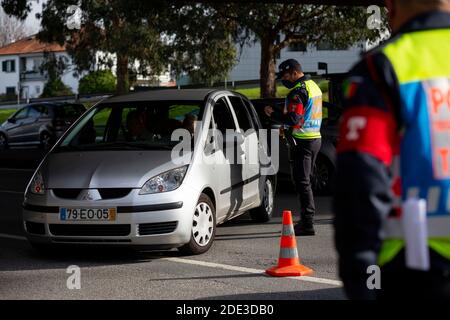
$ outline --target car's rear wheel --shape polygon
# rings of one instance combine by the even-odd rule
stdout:
[[[4,150],[8,149],[8,142],[6,136],[4,134],[0,134],[0,150]]]
[[[40,137],[40,145],[42,149],[46,150],[50,149],[53,145],[53,141],[54,141],[53,137],[47,132],[43,132]]]
[[[250,215],[253,221],[258,222],[268,222],[271,218],[273,214],[274,204],[274,196],[275,190],[273,182],[270,178],[267,178],[265,182],[264,187],[262,198],[262,202],[260,206],[256,208],[250,210]]]
[[[313,171],[312,178],[311,182],[313,190],[316,195],[330,195],[331,191],[332,180],[334,172],[334,169],[330,162],[327,158],[322,155],[319,155],[316,161]]]
[[[194,212],[191,230],[191,238],[189,243],[179,248],[179,251],[184,254],[191,255],[203,254],[209,250],[213,243],[216,231],[216,214],[214,206],[210,198],[206,194],[201,194]]]

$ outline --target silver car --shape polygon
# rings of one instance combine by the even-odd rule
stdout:
[[[276,180],[274,175],[263,169],[272,166],[265,141],[260,141],[261,125],[253,106],[244,96],[229,91],[195,90],[166,90],[143,92],[110,98],[89,109],[59,140],[39,166],[27,187],[23,208],[23,218],[26,234],[32,245],[39,249],[48,249],[57,244],[134,246],[147,249],[162,249],[177,248],[187,254],[205,253],[212,246],[217,225],[249,211],[254,221],[267,222],[272,216]]]

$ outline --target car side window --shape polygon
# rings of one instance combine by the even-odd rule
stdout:
[[[29,107],[26,107],[24,108],[17,113],[14,117],[15,120],[25,119],[28,115],[28,113]]]
[[[49,107],[46,105],[42,105],[40,110],[41,112],[41,116],[46,117],[50,116],[49,115]]]
[[[85,110],[83,106],[78,105],[66,104],[57,108],[57,117],[58,117],[66,119],[76,119],[83,114]]]
[[[95,142],[102,142],[106,141],[107,129],[108,122],[110,118],[112,109],[110,108],[106,108],[101,110],[92,118],[92,122],[93,128],[95,131]]]
[[[250,117],[243,102],[241,98],[236,96],[230,96],[228,97],[234,109],[238,121],[239,127],[243,130],[241,131],[245,132],[250,129],[253,129],[253,126],[251,122]]]
[[[234,120],[230,110],[224,98],[220,98],[215,104],[213,108],[213,115],[216,126],[217,129],[221,131],[222,135],[225,136],[227,128],[228,129],[236,130],[236,128]]]
[[[39,106],[31,106],[30,108],[29,106],[29,111],[28,116],[29,118],[36,119],[40,117],[41,113],[40,111],[41,107]]]

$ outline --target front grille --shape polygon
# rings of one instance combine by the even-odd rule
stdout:
[[[98,190],[103,200],[104,199],[109,199],[122,198],[126,196],[130,193],[132,189],[128,188],[102,188]]]
[[[132,188],[101,188],[97,189],[101,195],[102,199],[109,199],[122,198],[126,196],[131,192]],[[53,189],[53,193],[54,193],[56,197],[64,199],[77,199],[83,189],[77,188],[59,188],[57,189]]]
[[[83,189],[72,189],[66,188],[68,189],[53,189],[53,193],[54,193],[56,197],[66,199],[77,199],[78,196],[82,190]]]
[[[121,225],[96,225],[56,224],[50,224],[49,227],[51,234],[58,236],[126,236],[130,234],[131,228],[129,224]]]
[[[94,239],[96,238],[87,239],[81,238],[83,239],[65,238],[53,238],[52,241],[58,243],[131,243],[131,239]]]
[[[153,235],[170,233],[174,231],[177,227],[178,221],[173,221],[175,222],[154,223],[140,224],[138,226],[138,234],[141,235]]]
[[[28,233],[33,234],[41,235],[45,235],[45,225],[42,223],[38,223],[32,222],[26,221],[28,222],[25,222],[26,229]]]

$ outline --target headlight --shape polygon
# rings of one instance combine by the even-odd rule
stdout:
[[[38,171],[34,176],[31,182],[29,190],[31,193],[39,195],[44,195],[45,193],[45,187],[43,179],[41,172]]]
[[[187,171],[188,166],[184,166],[179,168],[168,171],[161,174],[152,178],[146,182],[139,193],[140,195],[151,194],[166,192],[174,190],[178,188],[181,184]]]

